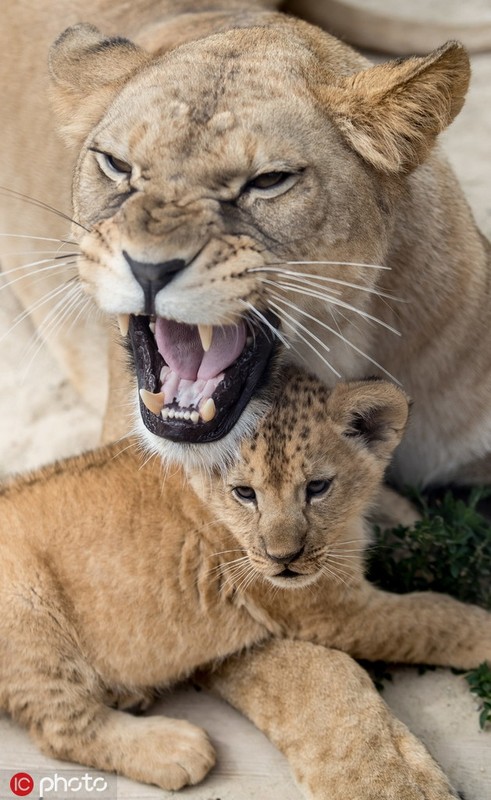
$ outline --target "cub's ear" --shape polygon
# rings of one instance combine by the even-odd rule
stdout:
[[[437,135],[449,125],[462,108],[470,77],[469,57],[459,42],[449,42],[425,57],[413,57],[378,65],[343,79],[335,86],[323,87],[322,100],[344,137],[362,157],[380,170],[391,173],[408,173],[424,161],[435,142]]]
[[[79,24],[65,30],[52,45],[49,52],[50,94],[54,109],[61,124],[61,133],[69,144],[81,144],[91,129],[99,120],[108,104],[132,74],[150,60],[151,56],[127,39],[117,37],[107,38],[93,26],[88,24]]]
[[[409,401],[403,391],[387,381],[375,380],[350,383],[338,383],[328,399],[328,412],[332,419],[343,427],[344,436],[357,440],[364,447],[371,451],[378,458],[385,461],[389,460],[395,447],[399,444],[407,423],[409,412]]]

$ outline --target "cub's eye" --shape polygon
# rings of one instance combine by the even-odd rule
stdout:
[[[327,492],[331,485],[332,481],[327,479],[322,479],[308,482],[306,489],[306,493],[307,501],[323,496]]]
[[[285,172],[267,172],[259,175],[247,183],[247,188],[267,189],[280,184],[289,177],[291,173]]]
[[[131,175],[132,171],[132,166],[123,160],[116,157],[108,153],[97,151],[95,151],[96,159],[102,171],[110,178],[114,180],[118,180],[125,176]]]
[[[250,503],[254,503],[256,500],[256,493],[252,487],[244,486],[236,486],[232,491],[236,498],[242,502]]]
[[[299,174],[285,171],[272,171],[260,174],[246,183],[242,191],[247,192],[256,190],[264,197],[274,197],[285,192],[297,181]]]

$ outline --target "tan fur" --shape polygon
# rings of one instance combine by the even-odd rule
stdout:
[[[489,248],[479,233],[452,172],[435,147],[436,137],[461,109],[469,78],[468,60],[462,47],[451,42],[428,56],[372,67],[351,49],[316,28],[274,12],[277,2],[243,0],[220,9],[208,2],[112,3],[107,0],[33,3],[29,27],[18,18],[18,3],[8,0],[4,14],[6,72],[3,119],[4,184],[68,210],[68,182],[75,158],[74,214],[90,231],[73,230],[84,254],[78,264],[83,286],[108,314],[142,311],[142,293],[121,253],[124,248],[139,260],[194,259],[184,273],[158,294],[157,312],[182,322],[220,325],[245,314],[248,302],[263,310],[274,304],[283,321],[282,334],[295,345],[288,356],[305,362],[330,386],[337,378],[321,359],[326,358],[345,379],[381,373],[381,367],[399,379],[416,402],[410,431],[396,457],[393,476],[402,483],[481,482],[490,477],[491,425],[488,400],[491,389],[491,312],[488,301]],[[98,318],[79,335],[53,343],[70,374],[90,403],[101,402],[107,368],[114,374],[108,403],[113,415],[105,432],[112,437],[129,429],[119,410],[135,389],[126,383],[113,350],[107,355],[108,329]],[[242,183],[280,160],[305,170],[288,192],[266,200],[252,193],[237,200],[237,210],[223,215],[222,206],[234,201]],[[119,208],[109,212],[109,206],[127,187],[105,179],[87,148],[95,142],[136,166],[133,182],[138,191]],[[53,133],[54,120],[46,105],[46,78],[41,67],[49,44],[66,27],[82,20],[101,29],[78,27],[60,38],[51,52],[51,90],[64,135],[72,144],[71,157],[64,154]],[[13,287],[26,305],[60,282],[60,275],[41,283],[25,279]],[[29,230],[33,217],[9,200],[5,210],[5,230]],[[142,430],[148,446],[165,457],[183,461],[183,450]],[[386,264],[392,271],[333,265],[288,266],[285,262],[301,260]],[[244,430],[239,426],[234,441],[205,446],[200,456],[216,465]],[[310,287],[289,276],[292,270],[359,285],[357,289],[312,278]],[[41,233],[61,231],[36,209]],[[341,290],[330,302],[302,292]],[[247,272],[280,263],[288,273]],[[400,338],[361,313],[399,329]],[[9,47],[16,47],[16,69],[12,75]],[[38,325],[49,304],[32,311]],[[136,43],[109,40],[114,34],[127,36]],[[265,279],[290,283],[290,287],[267,285]],[[356,307],[357,313],[334,303],[337,299]],[[403,302],[387,300],[379,290]],[[30,101],[22,91],[28,83]]]
[[[239,461],[224,473],[191,473],[192,491],[181,471],[164,476],[155,461],[142,467],[135,443],[120,444],[50,467],[4,486],[0,499],[0,703],[49,754],[173,789],[201,780],[214,763],[214,751],[205,734],[186,722],[158,717],[136,719],[108,706],[125,707],[139,700],[146,707],[153,690],[170,685],[202,668],[201,679],[251,718],[289,758],[293,773],[306,797],[367,800],[447,800],[456,796],[423,747],[388,711],[366,675],[351,657],[471,667],[491,657],[491,614],[432,592],[394,596],[369,585],[362,575],[367,532],[364,518],[374,500],[388,461],[403,432],[407,417],[407,401],[400,391],[386,382],[341,383],[330,393],[317,380],[291,369],[277,386],[277,397],[254,437],[243,444]],[[256,504],[236,498],[236,486],[255,490]],[[321,480],[330,481],[324,493],[307,495]],[[286,565],[300,577],[280,577]]]

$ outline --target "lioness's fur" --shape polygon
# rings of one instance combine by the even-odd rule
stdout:
[[[319,29],[270,11],[276,2],[230,2],[222,13],[208,2],[120,4],[96,0],[50,3],[34,3],[29,27],[18,19],[18,4],[10,2],[4,12],[5,52],[14,44],[20,54],[13,76],[8,58],[2,121],[8,127],[2,137],[6,185],[67,209],[70,161],[51,133],[53,123],[46,105],[46,78],[41,67],[48,44],[65,26],[83,20],[98,25],[105,34],[79,27],[60,39],[51,54],[52,91],[65,135],[74,146],[71,158],[78,158],[74,188],[75,213],[88,232],[74,226],[84,254],[78,264],[84,285],[106,312],[140,313],[144,296],[121,254],[125,248],[137,260],[189,259],[201,253],[156,299],[157,313],[189,324],[234,322],[253,304],[260,312],[270,307],[282,318],[282,335],[293,342],[292,358],[303,358],[328,385],[337,379],[322,359],[326,358],[344,378],[380,372],[378,364],[400,380],[416,402],[411,428],[396,457],[394,475],[404,483],[489,480],[491,362],[488,244],[481,238],[453,174],[434,146],[437,135],[461,109],[470,75],[464,49],[452,43],[429,56],[375,67]],[[59,344],[74,378],[90,397],[100,389],[106,354],[107,336],[95,319],[90,330]],[[240,186],[260,170],[301,170],[298,181],[278,197],[240,193]],[[136,167],[131,181],[136,193],[127,199],[125,179],[115,183],[102,175],[89,148],[95,143]],[[14,287],[28,303],[60,278],[45,282],[21,281]],[[383,264],[392,271],[341,265],[291,266],[289,260]],[[184,451],[148,433],[150,447],[179,459]],[[118,410],[129,391],[118,377],[109,401]],[[6,227],[29,229],[29,217],[18,223],[18,207],[7,208]],[[201,455],[211,463],[222,457],[218,445],[203,445]],[[144,47],[104,36],[122,34]],[[401,331],[400,339],[370,317]],[[41,234],[54,229],[42,218]],[[303,281],[291,272],[313,274]],[[38,306],[33,315],[41,318],[45,307]]]
[[[147,703],[153,689],[171,685],[201,667],[216,666],[201,677],[257,723],[286,754],[305,797],[368,800],[448,800],[456,796],[431,758],[402,724],[392,718],[362,670],[349,657],[473,667],[491,656],[491,614],[432,592],[395,596],[374,588],[363,578],[363,553],[367,538],[364,520],[407,419],[407,401],[401,392],[386,382],[339,384],[331,394],[317,380],[291,370],[255,436],[243,444],[240,460],[224,473],[191,474],[194,493],[181,471],[164,478],[156,462],[140,467],[136,450],[115,445],[45,469],[5,487],[0,498],[0,705],[24,725],[47,753],[172,789],[201,780],[214,763],[214,751],[204,732],[183,721],[162,718],[136,719],[108,706]],[[217,666],[218,661],[258,644],[263,645]]]

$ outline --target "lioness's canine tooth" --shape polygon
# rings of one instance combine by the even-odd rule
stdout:
[[[215,417],[216,413],[216,407],[213,398],[209,398],[203,405],[200,409],[200,415],[204,422],[209,422]]]
[[[129,324],[130,314],[117,314],[117,320],[120,332],[123,337],[127,336],[129,328]]]
[[[165,404],[165,397],[163,392],[153,393],[147,390],[142,388],[139,393],[142,401],[146,407],[149,411],[156,415],[160,414]]]
[[[207,352],[210,348],[212,340],[213,334],[213,325],[198,325],[198,330],[202,346],[204,351]]]

